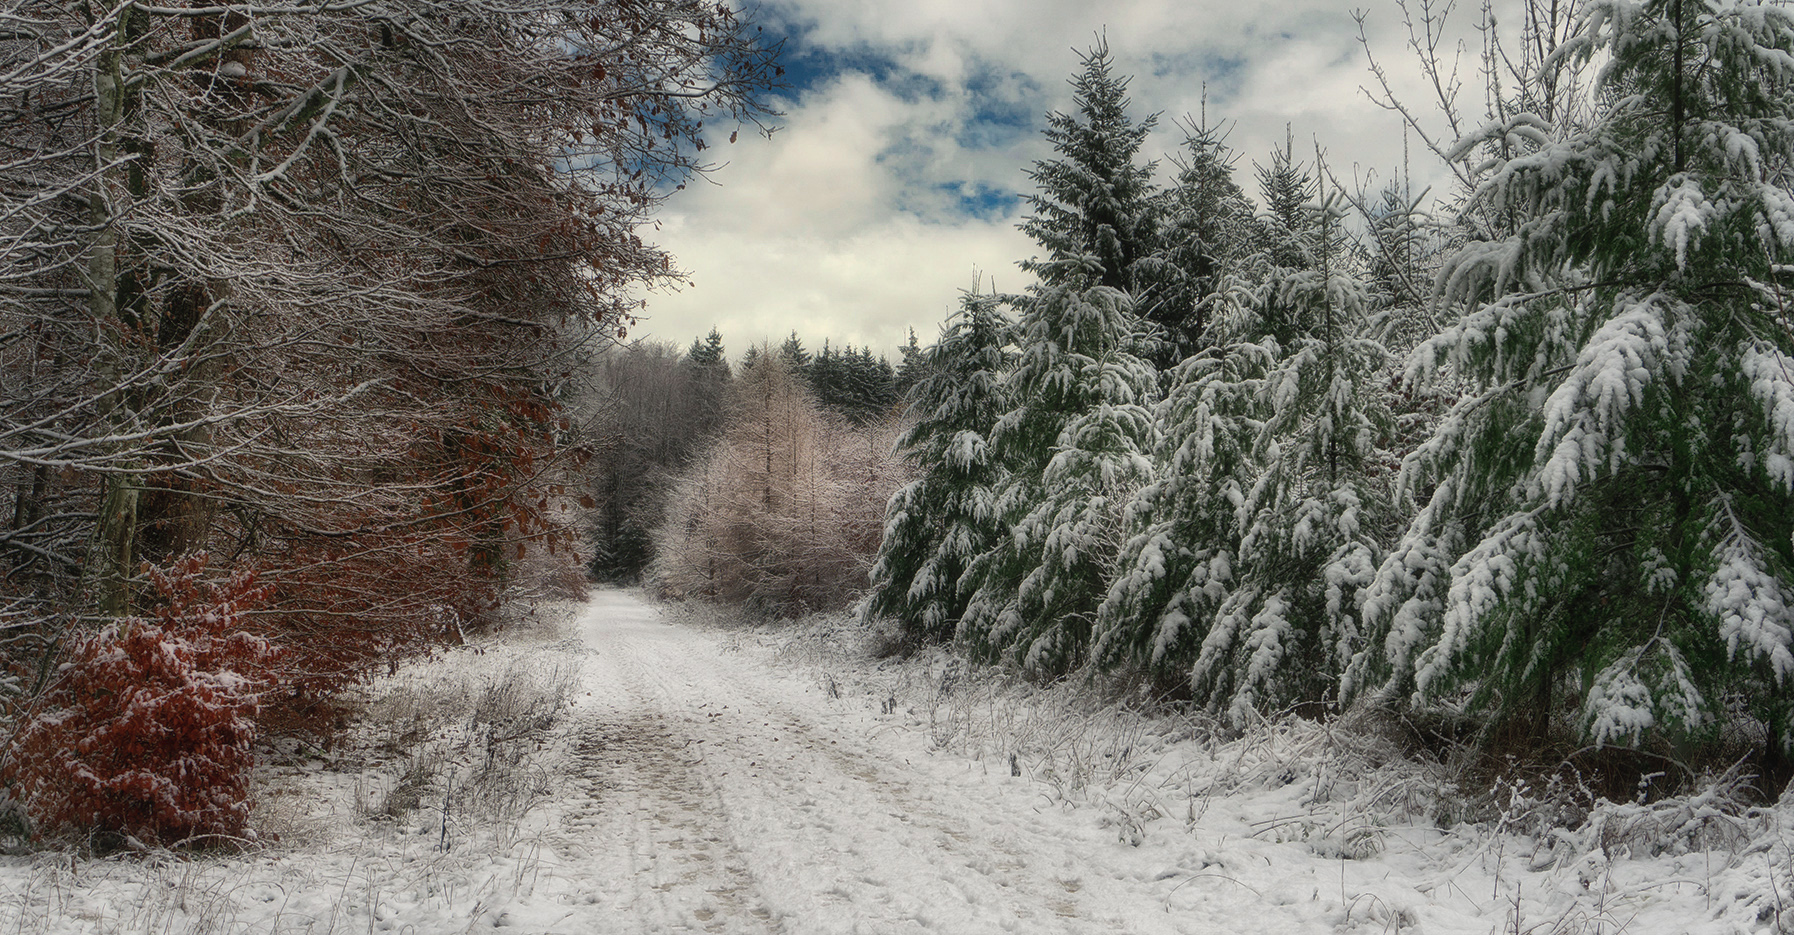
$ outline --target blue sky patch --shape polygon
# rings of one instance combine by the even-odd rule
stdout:
[[[1021,206],[1021,196],[1014,191],[973,182],[956,185],[941,185],[940,189],[954,197],[962,213],[984,220],[997,220],[1014,216]]]

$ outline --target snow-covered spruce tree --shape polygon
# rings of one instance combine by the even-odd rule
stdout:
[[[1401,489],[1426,501],[1379,569],[1365,609],[1375,634],[1348,670],[1348,690],[1425,705],[1469,691],[1469,709],[1495,726],[1543,733],[1570,728],[1595,743],[1646,744],[1698,740],[1741,703],[1765,726],[1772,756],[1790,747],[1794,722],[1794,550],[1794,343],[1787,300],[1794,236],[1794,16],[1779,4],[1592,1],[1560,55],[1588,61],[1604,55],[1593,118],[1565,133],[1532,114],[1516,113],[1458,144],[1465,155],[1502,140],[1470,207],[1512,216],[1512,234],[1460,250],[1441,275],[1446,297],[1463,310],[1461,320],[1416,350],[1409,364],[1410,383],[1467,378],[1475,386],[1403,466]]]
[[[1171,158],[1178,169],[1172,186],[1160,195],[1160,250],[1150,259],[1151,305],[1158,310],[1169,346],[1164,366],[1187,359],[1206,344],[1205,331],[1215,310],[1211,307],[1221,293],[1224,268],[1250,253],[1255,211],[1233,176],[1234,155],[1218,128],[1190,120],[1185,126],[1184,153]]]
[[[1315,174],[1293,156],[1293,134],[1286,134],[1286,146],[1280,150],[1274,149],[1270,166],[1254,163],[1263,209],[1257,217],[1253,240],[1261,265],[1286,269],[1305,268],[1313,263],[1314,258],[1307,245],[1317,216],[1312,209],[1318,190]],[[1280,327],[1274,319],[1270,325]]]
[[[1043,134],[1053,147],[1056,158],[1038,161],[1028,174],[1039,190],[1027,198],[1032,212],[1020,225],[1046,252],[1045,258],[1034,257],[1019,264],[1049,285],[1062,285],[1071,277],[1090,279],[1084,265],[1062,263],[1066,258],[1089,257],[1095,261],[1094,285],[1102,285],[1136,297],[1136,314],[1153,322],[1158,333],[1142,338],[1143,345],[1168,364],[1174,351],[1164,336],[1183,327],[1184,309],[1152,301],[1163,264],[1153,261],[1158,250],[1158,196],[1152,178],[1157,163],[1139,161],[1141,147],[1158,122],[1156,113],[1136,123],[1128,114],[1127,78],[1113,74],[1113,60],[1105,41],[1082,55],[1082,72],[1072,80],[1074,113],[1049,112]]]
[[[973,562],[965,579],[975,585],[958,633],[975,651],[989,658],[1007,657],[1038,674],[1057,674],[1075,667],[1086,659],[1096,610],[1121,540],[1121,506],[1151,474],[1150,452],[1156,435],[1149,409],[1155,393],[1156,371],[1126,350],[1137,338],[1140,326],[1128,294],[1097,283],[1102,266],[1095,256],[1065,258],[1053,269],[1058,285],[1042,285],[1029,295],[1010,299],[1021,309],[1019,328],[1020,358],[998,387],[1014,407],[999,419],[991,435],[992,454],[1007,473],[996,497],[997,514],[1010,531]]]
[[[910,392],[909,405],[914,421],[897,447],[922,469],[922,476],[898,491],[887,506],[884,539],[873,568],[866,614],[894,617],[911,640],[943,641],[952,637],[971,593],[961,582],[972,559],[991,548],[999,535],[1006,535],[993,500],[1003,472],[989,450],[989,436],[998,417],[1008,409],[998,383],[1011,364],[1009,346],[1014,339],[1013,325],[1000,309],[996,296],[966,293],[958,313],[945,325],[940,338],[917,358],[915,370],[925,375]]]
[[[1427,193],[1413,194],[1403,182],[1391,181],[1373,199],[1363,199],[1357,204],[1366,219],[1367,279],[1381,322],[1379,333],[1392,352],[1404,353],[1440,330],[1435,315],[1432,284],[1445,253],[1445,237],[1423,205]]]
[[[1082,57],[1083,72],[1072,81],[1076,114],[1050,113],[1045,133],[1057,156],[1037,163],[1029,174],[1040,190],[1029,198],[1034,212],[1021,225],[1049,254],[1020,263],[1042,281],[1027,294],[1004,299],[1018,309],[1019,360],[999,385],[1012,408],[999,419],[990,436],[992,454],[1006,475],[996,499],[999,521],[1011,531],[972,563],[964,582],[974,588],[957,635],[986,658],[1008,657],[1039,673],[1063,672],[1084,660],[1094,616],[1119,539],[1119,506],[1151,470],[1147,457],[1154,431],[1148,410],[1157,379],[1152,366],[1130,352],[1151,342],[1131,294],[1154,248],[1152,167],[1135,161],[1156,116],[1136,124],[1127,114],[1126,79],[1114,76],[1107,46],[1100,44]]]
[[[1358,596],[1382,555],[1374,535],[1379,501],[1367,463],[1383,422],[1373,385],[1386,355],[1364,332],[1369,322],[1367,292],[1345,259],[1341,201],[1336,191],[1274,229],[1295,232],[1267,244],[1249,270],[1232,278],[1235,289],[1209,301],[1233,312],[1216,322],[1216,345],[1181,365],[1158,415],[1164,430],[1153,479],[1128,507],[1132,530],[1099,616],[1098,659],[1106,665],[1137,664],[1186,678],[1199,697],[1238,724],[1267,706],[1324,699],[1360,635]]]

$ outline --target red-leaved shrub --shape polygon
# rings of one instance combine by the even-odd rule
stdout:
[[[264,697],[263,723],[273,732],[309,733],[328,743],[337,721],[337,693],[375,674],[459,640],[460,623],[498,602],[494,584],[468,573],[465,562],[442,542],[405,543],[367,535],[352,537],[340,547],[303,543],[265,559],[263,578],[273,588],[265,608],[254,617],[257,628],[273,636],[284,647],[275,691]]]
[[[250,572],[238,571],[221,585],[202,579],[207,557],[200,553],[177,560],[169,569],[148,569],[161,598],[151,618],[125,618],[79,640],[71,648],[54,681],[39,698],[6,751],[3,777],[39,833],[73,826],[131,836],[141,841],[170,843],[208,834],[241,835],[249,813],[248,782],[258,698],[276,650],[267,640],[242,629],[242,615],[266,596]]]

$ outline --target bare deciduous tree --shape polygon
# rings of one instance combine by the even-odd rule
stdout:
[[[718,442],[675,486],[664,523],[654,537],[657,555],[650,575],[663,593],[741,603],[781,615],[843,606],[867,585],[867,573],[882,536],[883,507],[890,494],[904,483],[907,467],[892,451],[898,427],[888,423],[855,426],[823,411],[784,358],[763,348],[753,364],[732,384],[729,416]]]
[[[309,644],[346,626],[357,664],[489,606],[521,557],[571,554],[580,459],[592,447],[558,406],[585,344],[612,339],[627,323],[633,286],[678,275],[669,258],[635,233],[656,204],[706,166],[706,121],[753,123],[765,115],[755,95],[775,78],[775,56],[728,7],[703,0],[654,3],[453,0],[335,0],[150,6],[126,0],[0,1],[0,485],[0,622],[20,659],[70,621],[130,615],[140,608],[141,567],[196,550],[263,567],[276,595],[264,619]],[[316,669],[328,670],[345,643],[320,647]]]

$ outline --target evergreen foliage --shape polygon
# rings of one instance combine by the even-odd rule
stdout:
[[[908,405],[914,421],[899,442],[898,449],[920,467],[921,476],[897,492],[887,506],[884,539],[871,574],[872,586],[864,612],[894,618],[911,639],[940,642],[952,637],[971,593],[962,580],[972,560],[992,547],[1007,530],[1001,526],[993,497],[1004,473],[990,451],[989,435],[999,416],[1008,409],[999,382],[1010,366],[1013,325],[1001,310],[995,296],[967,293],[935,344],[905,360],[923,375],[909,393]]]
[[[1385,306],[1403,305],[1416,306],[1423,304],[1430,295],[1430,278],[1424,271],[1433,250],[1419,198],[1412,196],[1399,182],[1391,182],[1382,189],[1368,212],[1369,270],[1370,285],[1379,304]]]
[[[1184,152],[1173,159],[1178,168],[1173,186],[1162,194],[1160,246],[1150,265],[1150,306],[1157,310],[1167,346],[1158,361],[1166,368],[1193,355],[1202,348],[1226,268],[1243,260],[1250,251],[1255,211],[1233,176],[1234,155],[1217,128],[1191,122],[1185,129]]]
[[[1374,516],[1379,512],[1367,464],[1382,421],[1371,384],[1384,360],[1380,346],[1362,335],[1369,321],[1367,295],[1351,268],[1338,262],[1343,246],[1337,193],[1276,228],[1295,235],[1269,245],[1253,266],[1264,282],[1236,274],[1230,290],[1211,299],[1230,313],[1215,323],[1216,345],[1181,364],[1157,416],[1164,429],[1153,478],[1129,505],[1130,533],[1099,615],[1098,660],[1107,665],[1134,664],[1186,678],[1199,697],[1238,724],[1269,705],[1324,699],[1360,633],[1357,595],[1380,559]]]
[[[1274,150],[1270,167],[1254,164],[1264,208],[1256,219],[1252,264],[1261,289],[1262,328],[1282,342],[1315,330],[1316,323],[1302,316],[1316,309],[1312,304],[1284,304],[1277,285],[1318,266],[1321,255],[1315,248],[1317,214],[1313,209],[1319,186],[1313,172],[1293,158],[1293,136],[1288,136],[1283,150]],[[1331,251],[1336,245],[1330,241],[1325,248]]]
[[[1235,725],[1285,706],[1359,701],[1461,712],[1494,737],[1644,746],[1677,757],[1720,736],[1765,736],[1772,757],[1794,747],[1794,332],[1786,299],[1794,285],[1794,16],[1777,3],[1589,2],[1563,45],[1487,65],[1519,69],[1516,89],[1491,78],[1491,123],[1452,149],[1470,193],[1438,224],[1403,185],[1358,198],[1360,240],[1325,164],[1297,160],[1291,136],[1256,173],[1263,208],[1255,217],[1232,174],[1232,154],[1207,122],[1188,127],[1173,186],[1156,193],[1139,154],[1152,119],[1135,124],[1105,46],[1084,55],[1071,114],[1048,115],[1053,158],[1035,164],[1027,231],[1045,253],[1021,264],[1041,280],[1023,296],[969,296],[933,347],[906,347],[900,371],[852,346],[809,355],[795,337],[751,368],[798,372],[827,407],[858,420],[889,411],[895,387],[907,384],[913,424],[899,446],[920,477],[890,498],[864,613],[892,617],[914,641],[958,640],[969,653],[1051,678],[1091,663],[1180,684]],[[789,587],[802,526],[771,492],[727,523],[670,525],[740,542],[774,589]],[[692,503],[759,490],[740,453],[827,452],[845,436],[768,443],[741,427],[734,462],[712,459],[686,488]],[[1398,386],[1384,344],[1414,349]],[[1558,99],[1555,89],[1593,89],[1587,102]],[[1161,376],[1147,357],[1177,362]]]
[[[1264,207],[1257,219],[1256,245],[1272,265],[1285,268],[1301,268],[1313,259],[1302,247],[1315,218],[1311,208],[1317,193],[1317,182],[1312,172],[1293,156],[1293,134],[1286,134],[1286,146],[1280,150],[1273,150],[1270,167],[1255,163],[1254,169]]]
[[[1072,82],[1076,114],[1050,113],[1044,132],[1057,157],[1037,162],[1029,175],[1040,189],[1028,199],[1035,212],[1020,225],[1049,254],[1020,264],[1041,280],[1028,294],[1004,300],[1018,309],[1019,359],[998,386],[1011,408],[999,418],[988,436],[992,455],[1005,473],[994,502],[997,515],[1010,532],[972,562],[963,580],[972,590],[958,636],[985,658],[1008,658],[1041,675],[1064,672],[1085,661],[1092,625],[1120,537],[1120,509],[1135,486],[1147,480],[1155,431],[1149,409],[1156,392],[1157,371],[1131,352],[1147,339],[1133,296],[1156,248],[1153,166],[1135,161],[1156,116],[1135,124],[1127,114],[1126,79],[1115,76],[1106,43],[1082,56],[1083,71]]]
[[[897,393],[901,397],[907,394],[927,376],[927,359],[918,342],[914,329],[910,327],[906,344],[900,348],[900,359],[896,369],[895,382]]]
[[[1093,621],[1120,538],[1120,511],[1135,486],[1149,478],[1155,431],[1150,411],[1156,389],[1156,371],[1127,351],[1141,326],[1127,294],[1097,283],[1102,267],[1095,257],[1061,259],[1053,284],[1011,301],[1020,307],[1020,358],[999,386],[1012,408],[998,420],[991,434],[992,453],[1007,472],[996,498],[997,513],[1012,532],[972,563],[967,578],[976,584],[959,631],[981,656],[1012,658],[1031,671],[1050,675],[1073,668],[1087,656]]]
[[[862,424],[888,416],[898,403],[897,375],[885,357],[874,357],[869,348],[855,348],[849,343],[836,352],[826,340],[823,349],[814,355],[799,371],[823,406],[857,424]]]
[[[1513,218],[1510,234],[1464,247],[1442,272],[1447,295],[1464,317],[1414,352],[1407,379],[1414,386],[1461,378],[1473,387],[1403,466],[1401,491],[1425,502],[1378,571],[1365,608],[1375,632],[1348,670],[1348,689],[1426,705],[1468,691],[1470,709],[1541,736],[1571,730],[1598,744],[1688,743],[1709,735],[1736,703],[1768,728],[1772,749],[1790,746],[1794,626],[1789,529],[1794,527],[1794,345],[1785,298],[1794,219],[1794,16],[1775,3],[1590,2],[1574,36],[1551,63],[1602,60],[1595,113],[1583,126],[1560,128],[1531,113],[1510,113],[1457,145],[1458,156],[1492,152],[1472,208]]]
[[[1136,123],[1128,114],[1127,79],[1113,75],[1113,60],[1105,42],[1081,56],[1082,72],[1072,80],[1074,113],[1049,112],[1044,133],[1057,157],[1037,162],[1028,174],[1039,190],[1026,198],[1033,212],[1020,227],[1049,253],[1046,259],[1035,257],[1019,264],[1051,287],[1076,279],[1130,294],[1139,287],[1137,263],[1153,254],[1156,245],[1153,174],[1156,163],[1138,163],[1141,146],[1157,122],[1156,114]],[[1091,257],[1095,269],[1060,262],[1066,257]]]
[[[729,375],[729,369],[725,347],[721,336],[717,329],[713,327],[705,338],[695,338],[686,354],[686,360],[690,365],[719,374],[725,381]]]
[[[801,373],[812,361],[812,356],[804,347],[802,342],[794,329],[781,345],[779,351],[780,358],[795,372]]]

